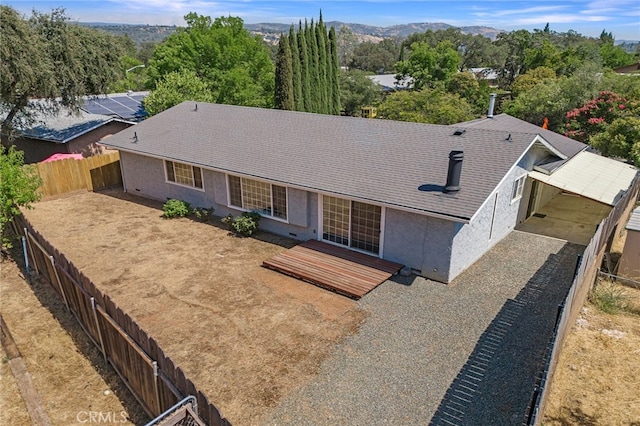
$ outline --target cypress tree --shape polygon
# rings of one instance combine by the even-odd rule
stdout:
[[[301,72],[303,103],[303,111],[312,112],[311,89],[311,82],[309,56],[309,48],[306,40],[307,24],[305,20],[305,26],[303,29],[301,22],[299,23],[298,38],[298,43],[301,66]]]
[[[291,52],[288,38],[285,34],[281,34],[276,60],[275,90],[274,103],[276,108],[286,110],[294,110],[293,82]]]
[[[318,59],[318,49],[317,40],[315,36],[315,26],[313,18],[309,27],[306,27],[306,37],[309,48],[310,77],[311,79],[310,83],[311,89],[311,108],[310,112],[320,112],[320,86]]]
[[[339,79],[340,69],[336,35],[335,28],[331,27],[328,38],[329,38],[329,42],[331,54],[331,65],[329,73],[331,74],[331,83],[333,92],[332,95],[332,105],[331,114],[340,115],[341,109],[340,94]]]
[[[320,17],[316,27],[315,33],[318,46],[318,54],[319,92],[319,112],[325,114],[330,114],[330,106],[328,81],[327,76],[327,59],[329,55],[327,53],[326,32],[322,18],[322,14],[320,11]]]
[[[301,65],[297,39],[293,25],[291,25],[289,33],[289,39],[291,54],[293,78],[293,87],[294,109],[298,111],[304,111],[304,101],[302,93]]]

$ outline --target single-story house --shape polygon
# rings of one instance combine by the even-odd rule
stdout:
[[[36,123],[28,128],[18,129],[18,136],[11,142],[19,150],[24,151],[24,160],[26,164],[41,162],[55,153],[68,154],[81,154],[86,157],[101,153],[104,149],[97,143],[135,123],[105,115],[91,114],[83,111],[73,112],[64,108],[56,115],[43,115],[36,119]]]
[[[481,120],[451,126],[423,124],[203,103],[184,102],[102,141],[104,145],[120,151],[124,188],[128,192],[159,200],[180,199],[197,206],[215,208],[215,215],[240,214],[244,211],[259,211],[263,217],[260,225],[265,230],[300,240],[319,240],[403,264],[420,275],[443,282],[450,282],[514,229],[529,214],[530,174],[535,169],[551,175],[587,148],[584,144],[503,114]]]

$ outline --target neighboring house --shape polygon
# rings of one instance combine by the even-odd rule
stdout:
[[[615,72],[619,74],[640,74],[640,62],[639,62],[632,64],[614,69],[614,73]]]
[[[624,277],[630,278],[637,281],[640,281],[640,207],[637,207],[633,212],[625,228],[627,233],[624,247],[620,261],[618,270],[618,274]]]
[[[17,130],[18,135],[12,142],[18,150],[24,151],[24,160],[26,164],[39,162],[57,153],[66,154],[77,153],[87,157],[101,153],[103,149],[98,142],[134,124],[135,123],[103,115],[91,114],[81,111],[75,113],[64,108],[59,114],[52,116],[43,116],[36,119],[36,123],[29,128]]]
[[[480,68],[469,68],[469,72],[475,75],[478,80],[486,80],[489,86],[494,87],[498,86],[498,81],[499,75],[497,70],[490,68],[482,67]]]
[[[443,282],[450,282],[511,231],[532,212],[529,204],[532,182],[528,177],[534,169],[552,174],[585,149],[586,145],[506,115],[449,126],[335,116],[237,106],[184,102],[102,142],[105,146],[119,150],[125,191],[159,200],[175,198],[187,201],[195,206],[213,207],[219,217],[256,209],[264,216],[260,226],[265,230],[300,240],[320,240],[401,263],[418,274]]]
[[[374,75],[366,76],[375,83],[382,87],[382,91],[389,92],[401,90],[405,90],[409,89],[413,87],[413,79],[410,77],[406,77],[400,80],[396,80],[396,74],[382,74],[378,75]]]

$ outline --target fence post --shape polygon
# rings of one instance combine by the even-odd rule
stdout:
[[[96,298],[92,297],[90,299],[93,313],[95,322],[96,322],[96,328],[98,332],[98,336],[100,341],[101,348],[103,355],[105,363],[108,363],[107,359],[106,350],[104,345],[104,341],[102,336],[102,332],[100,326],[97,315],[97,312],[95,299]]]
[[[70,309],[67,298],[59,277],[56,266],[54,257],[50,254],[49,257],[54,273],[61,294],[68,311],[70,311]]]
[[[24,257],[26,271],[28,275],[30,272],[30,267],[28,257],[27,248],[26,237],[22,235],[21,239]]]
[[[158,409],[158,413],[162,413],[164,411],[162,406],[161,406],[159,393],[158,382],[159,378],[157,361],[153,361],[152,363],[154,378],[154,390]]]
[[[29,232],[27,228],[25,226],[24,230],[25,236],[28,237],[27,240],[28,245],[32,254],[35,253],[31,244],[31,242],[30,238],[32,238],[29,234]],[[37,275],[41,275],[40,274],[37,260],[34,254],[34,265]]]

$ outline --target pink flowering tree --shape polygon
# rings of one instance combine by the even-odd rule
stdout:
[[[603,155],[610,157],[621,158],[640,167],[640,103],[635,100],[629,100],[611,91],[602,91],[597,97],[585,103],[582,107],[573,109],[566,114],[565,129],[565,135],[589,144]]]
[[[565,128],[565,135],[588,144],[591,137],[605,131],[610,124],[617,118],[623,117],[627,114],[628,104],[627,99],[611,91],[602,91],[597,97],[588,101],[581,107],[574,109],[566,113]]]

